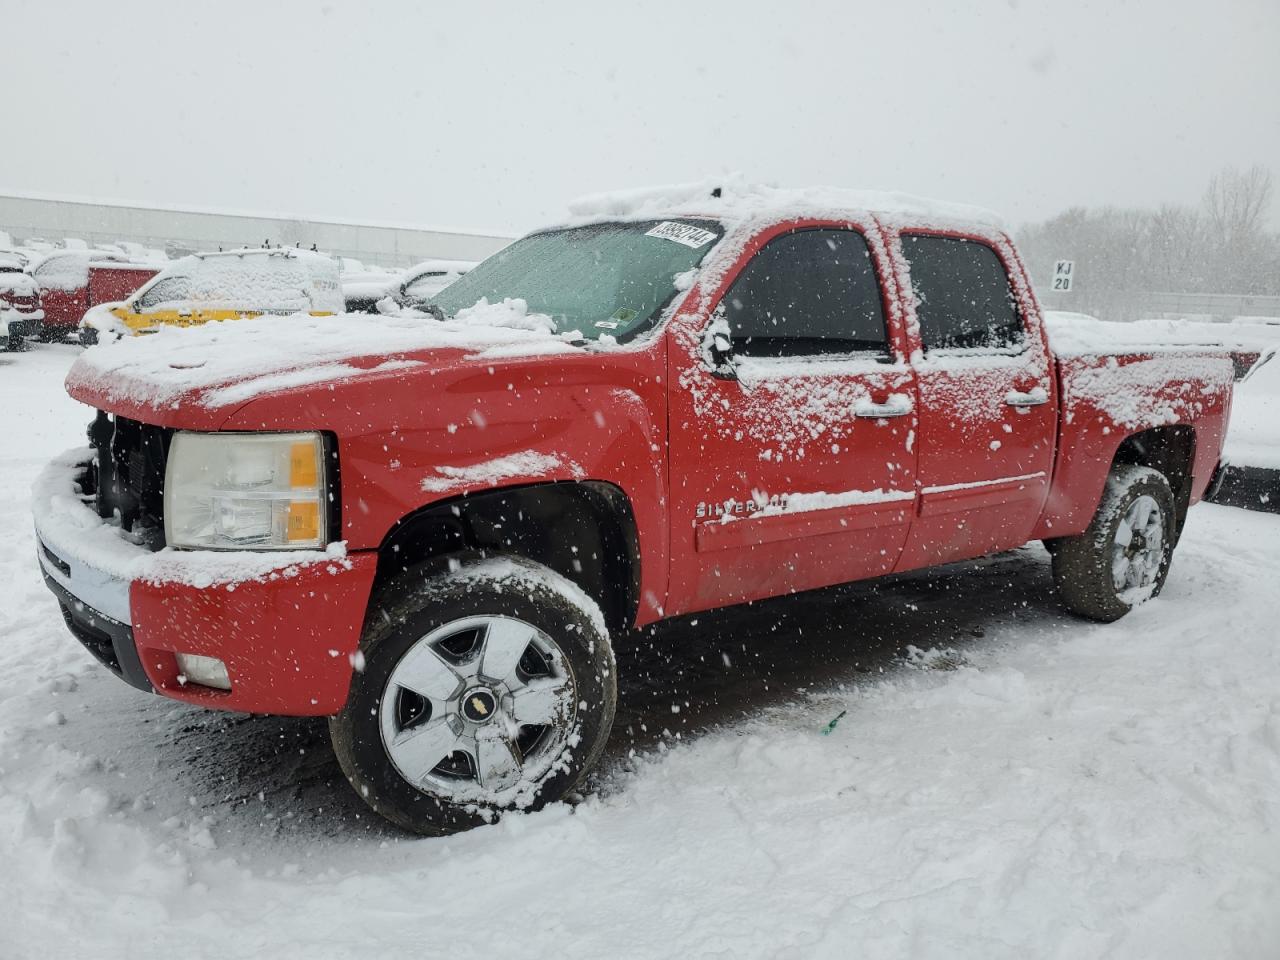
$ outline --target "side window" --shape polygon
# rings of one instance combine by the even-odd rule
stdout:
[[[188,279],[184,277],[172,277],[159,280],[154,285],[135,301],[135,309],[142,310],[152,309],[165,302],[181,301],[190,298],[190,285]]]
[[[879,284],[865,238],[852,230],[799,230],[772,240],[747,264],[724,298],[725,315],[731,331],[734,352],[739,355],[777,357],[848,353],[855,351],[887,351],[887,339]]]
[[[902,235],[901,244],[909,266],[924,350],[1021,347],[1025,337],[1004,265],[994,250],[983,243],[957,238],[923,235]]]

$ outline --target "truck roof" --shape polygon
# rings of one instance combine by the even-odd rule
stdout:
[[[904,193],[861,190],[822,186],[798,188],[779,187],[749,183],[738,174],[691,183],[645,188],[585,196],[570,203],[570,225],[613,220],[646,220],[677,216],[710,218],[728,222],[798,218],[836,218],[868,213],[895,219],[905,218],[950,224],[970,224],[998,230],[1004,228],[1000,216],[981,207],[930,199]]]

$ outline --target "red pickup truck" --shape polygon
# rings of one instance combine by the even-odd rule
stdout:
[[[396,316],[274,317],[160,333],[87,350],[67,377],[71,395],[98,409],[88,446],[50,464],[34,491],[40,565],[73,634],[132,685],[190,703],[255,713],[328,716],[338,760],[358,793],[379,813],[414,832],[444,833],[562,798],[602,754],[617,700],[612,643],[658,619],[1045,542],[1064,605],[1093,620],[1112,621],[1160,591],[1188,508],[1202,497],[1218,465],[1231,402],[1232,361],[1209,348],[1095,346],[1067,335],[1055,348],[1017,252],[998,224],[971,209],[829,190],[689,190],[587,202],[566,225],[527,235],[440,292],[432,304]]]

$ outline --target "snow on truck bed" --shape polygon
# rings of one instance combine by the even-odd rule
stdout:
[[[1046,311],[1044,317],[1052,348],[1059,357],[1102,355],[1123,355],[1189,351],[1203,353],[1207,350],[1225,351],[1236,345],[1234,340],[1222,335],[1223,331],[1206,330],[1206,324],[1190,324],[1167,320],[1144,320],[1126,323],[1104,321],[1085,314],[1057,311]]]
[[[176,405],[181,398],[195,394],[203,406],[218,407],[239,403],[265,392],[333,380],[363,372],[401,369],[421,363],[404,356],[431,350],[459,350],[483,356],[491,351],[505,356],[575,351],[570,337],[549,333],[545,318],[529,313],[522,300],[509,300],[499,304],[480,304],[443,323],[429,318],[360,314],[271,316],[206,324],[190,328],[160,328],[156,333],[97,345],[81,355],[68,374],[67,386],[95,391],[111,401]]]
[[[1207,341],[1200,331],[1180,329],[1163,320],[1128,323],[1105,322],[1085,315],[1050,311],[1045,316],[1051,347],[1063,366],[1063,417],[1068,423],[1095,410],[1104,414],[1117,426],[1130,429],[1146,428],[1194,421],[1230,390],[1235,370],[1226,347]]]

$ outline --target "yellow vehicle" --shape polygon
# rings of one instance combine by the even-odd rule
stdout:
[[[132,335],[151,332],[162,326],[192,326],[208,322],[278,314],[310,313],[317,316],[343,312],[344,306],[338,262],[325,254],[289,248],[247,248],[223,252],[196,254],[173,262],[122,303],[100,305],[90,310],[81,322],[82,342],[94,342],[103,334]]]

